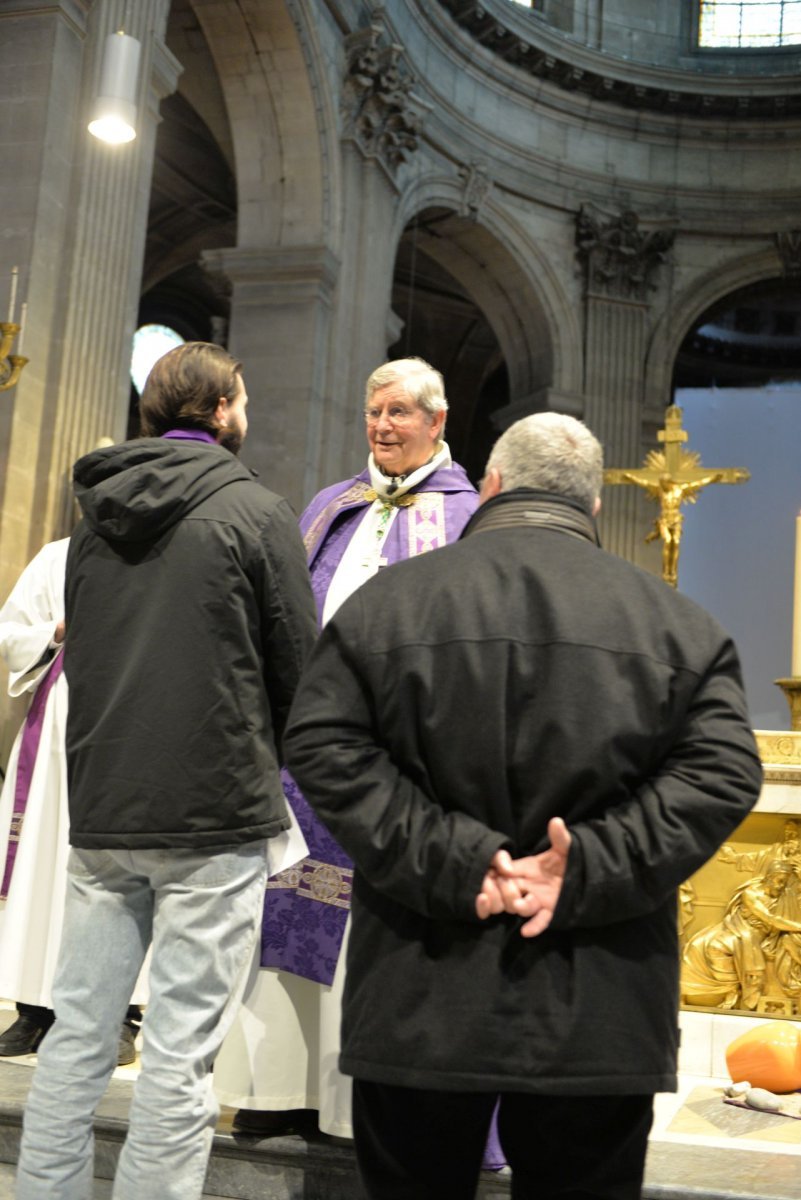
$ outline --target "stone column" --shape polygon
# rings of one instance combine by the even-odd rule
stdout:
[[[342,93],[343,140],[342,145],[342,265],[332,332],[330,381],[318,468],[318,487],[363,469],[368,451],[362,416],[365,380],[386,359],[388,346],[396,342],[403,324],[390,308],[397,243],[397,215],[402,181],[418,149],[418,136],[428,108],[414,91],[416,80],[409,68],[402,45],[394,42],[378,11],[368,27],[345,38],[346,67]]]
[[[16,389],[0,394],[0,597],[5,598],[27,562],[45,542],[69,533],[75,518],[69,478],[73,461],[104,436],[124,436],[130,393],[129,370],[132,335],[137,311],[159,98],[174,89],[179,67],[161,42],[170,0],[144,0],[128,7],[126,32],[142,41],[137,140],[125,147],[98,144],[85,129],[99,77],[103,40],[121,27],[123,0],[62,0],[56,4],[5,6],[0,14],[0,93],[5,112],[15,116],[0,133],[4,180],[0,197],[7,232],[0,248],[0,310],[4,300],[2,281],[14,264],[20,267],[18,302],[28,301],[24,352],[30,360]],[[20,711],[11,704],[0,689],[0,722],[3,757],[20,720]]]
[[[0,77],[25,76],[27,101],[19,107],[25,140],[5,148],[5,168],[15,177],[14,260],[20,264],[20,295],[28,300],[25,352],[31,361],[11,398],[0,532],[0,588],[5,596],[30,556],[46,541],[68,533],[74,520],[69,477],[73,461],[104,437],[124,437],[130,392],[129,364],[139,293],[159,98],[175,88],[180,67],[162,43],[170,0],[142,0],[126,7],[121,0],[97,0],[95,4],[64,1],[51,6],[22,6],[17,21],[0,20]],[[105,37],[120,28],[126,8],[125,32],[141,40],[137,139],[117,148],[98,142],[86,130],[92,98],[96,92]]]
[[[607,467],[639,467],[642,458],[643,386],[649,319],[649,295],[655,289],[654,276],[674,240],[674,231],[664,228],[642,231],[636,214],[628,211],[613,217],[585,206],[579,214],[577,225],[577,252],[585,270],[585,389],[584,420],[603,444]],[[637,487],[618,486],[605,489],[600,526],[604,547],[634,562],[642,559],[642,540],[649,520]]]
[[[353,143],[343,146],[344,251],[337,307],[332,328],[330,390],[327,400],[317,472],[318,488],[364,469],[368,452],[363,417],[364,387],[369,374],[387,358],[387,347],[397,339],[400,322],[391,310],[392,283],[397,246],[392,236],[398,194],[379,162],[363,155]]]
[[[229,349],[244,365],[243,375],[249,398],[249,428],[243,460],[258,471],[264,485],[286,497],[299,511],[316,487],[316,468],[320,442],[330,331],[330,306],[340,264],[330,250],[320,245],[255,250],[238,248],[206,250],[201,258],[207,270],[224,275],[232,286]]]

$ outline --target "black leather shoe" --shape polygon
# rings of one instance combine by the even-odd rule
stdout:
[[[239,1109],[233,1118],[232,1129],[234,1133],[253,1137],[264,1138],[293,1135],[309,1136],[317,1131],[317,1111],[307,1109],[280,1111],[272,1111]]]
[[[120,1035],[117,1064],[118,1066],[129,1065],[135,1061],[136,1057],[135,1039],[138,1033],[138,1027],[130,1022],[126,1021],[122,1023]]]
[[[0,1057],[14,1057],[35,1053],[49,1026],[44,1027],[34,1020],[28,1014],[22,1013],[17,1018],[13,1024],[0,1036]]]

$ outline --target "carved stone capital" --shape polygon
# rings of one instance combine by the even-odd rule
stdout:
[[[302,245],[291,247],[245,248],[241,247],[214,248],[203,251],[201,257],[202,265],[211,277],[221,277],[221,287],[231,287],[238,304],[279,304],[283,306],[319,302],[329,306],[339,271],[339,260],[325,245]]]
[[[775,241],[782,263],[783,275],[795,277],[801,275],[801,230],[796,229],[791,231],[780,232],[775,235]]]
[[[650,292],[656,290],[655,275],[675,240],[675,229],[654,229],[647,231],[641,230],[637,214],[629,210],[610,217],[586,205],[578,213],[576,225],[576,253],[585,271],[585,281],[588,294],[645,302]]]
[[[367,157],[377,157],[392,174],[418,147],[418,136],[427,106],[411,92],[415,82],[406,65],[403,47],[389,40],[384,25],[374,21],[368,27],[349,36],[345,43],[347,63],[343,92],[343,106],[346,136],[351,137]]]

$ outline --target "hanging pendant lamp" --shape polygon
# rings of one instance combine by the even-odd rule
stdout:
[[[120,32],[108,35],[105,42],[101,70],[99,94],[93,106],[92,118],[88,126],[89,132],[99,139],[111,144],[119,144],[131,141],[136,137],[137,93],[137,84],[141,45],[137,39]]]

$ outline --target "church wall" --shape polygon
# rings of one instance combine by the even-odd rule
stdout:
[[[36,537],[46,540],[41,520],[49,467],[46,452],[41,463],[40,448],[54,411],[47,398],[63,329],[62,246],[68,230],[68,212],[62,198],[71,188],[71,154],[74,142],[70,111],[78,101],[87,4],[60,4],[47,14],[28,12],[23,4],[0,13],[0,135],[4,168],[0,176],[0,211],[3,215],[3,236],[0,240],[0,320],[7,321],[12,266],[20,268],[15,315],[18,324],[22,302],[29,303],[24,349],[29,361],[16,387],[0,394],[0,486],[3,498],[0,520],[0,589],[4,598],[35,549]],[[10,718],[0,725],[0,761],[3,765],[25,706],[7,699],[4,686],[0,695],[0,718]]]
[[[204,266],[227,277],[231,290],[229,350],[245,363],[252,415],[246,456],[265,483],[299,507],[318,475],[330,366],[330,311],[340,266],[342,169],[336,128],[337,110],[327,82],[330,60],[341,36],[331,26],[331,13],[313,14],[303,2],[260,6],[245,17],[239,4],[221,2],[195,6],[218,70],[232,135],[239,206],[237,246],[204,253]]]
[[[465,160],[479,153],[490,163],[495,182],[534,204],[556,205],[575,210],[577,198],[614,199],[640,205],[720,214],[722,196],[738,215],[751,215],[756,199],[797,186],[799,167],[793,160],[801,131],[797,120],[771,122],[679,116],[603,102],[527,75],[451,27],[439,30],[431,16],[432,8],[413,3],[405,10],[390,8],[393,26],[419,76],[416,84],[433,108],[424,125],[424,139]],[[687,73],[669,74],[665,86],[686,84]]]
[[[694,315],[733,286],[790,270],[777,249],[777,236],[797,228],[801,137],[796,54],[743,58],[743,79],[731,73],[734,57],[688,55],[686,7],[647,0],[580,0],[544,8],[545,20],[498,0],[476,6],[530,41],[530,54],[513,64],[474,35],[458,14],[474,7],[431,0],[282,0],[242,5],[229,0],[191,0],[219,80],[201,95],[198,69],[186,88],[235,170],[240,205],[237,244],[205,255],[206,268],[226,276],[231,289],[230,349],[245,361],[253,415],[248,454],[264,480],[301,507],[317,489],[364,466],[365,446],[360,412],[364,380],[398,338],[404,315],[390,311],[397,244],[409,223],[431,206],[452,212],[442,244],[428,248],[483,310],[501,347],[511,389],[499,426],[538,408],[553,406],[596,421],[612,466],[636,465],[652,441],[669,393],[673,357]],[[82,115],[96,78],[98,40],[122,17],[122,0],[63,0],[59,5],[4,7],[0,19],[0,144],[7,167],[0,184],[6,234],[0,246],[0,313],[11,265],[21,265],[19,299],[29,299],[28,366],[16,391],[0,395],[2,514],[0,518],[0,586],[5,594],[37,545],[66,529],[69,520],[67,476],[72,460],[102,434],[121,436],[126,408],[129,340],[136,312],[158,96],[175,86],[179,68],[160,44],[169,0],[129,5],[146,42],[141,139],[114,158],[89,146]],[[641,545],[650,517],[638,489],[619,488],[606,504],[606,543],[652,568],[659,554]],[[617,239],[625,212],[636,217],[628,250],[642,269],[639,285],[603,239]],[[354,65],[357,48],[369,44],[371,22],[381,66],[373,87]],[[593,273],[601,250],[613,256],[613,280],[602,285]],[[377,117],[379,134],[358,124],[364,115]],[[586,243],[576,244],[582,218]]]
[[[649,408],[662,406],[645,395],[647,350],[676,289],[692,285],[693,275],[740,253],[737,238],[754,239],[747,252],[768,245],[778,223],[794,218],[799,130],[793,120],[769,123],[674,114],[604,102],[517,69],[483,47],[435,3],[332,4],[318,0],[291,0],[285,5],[256,10],[250,31],[271,69],[261,78],[262,63],[251,64],[224,2],[197,6],[221,73],[234,135],[241,202],[239,246],[266,253],[291,243],[312,262],[327,254],[331,271],[321,308],[297,306],[279,322],[284,346],[291,347],[283,369],[245,328],[259,325],[252,295],[239,314],[235,282],[230,345],[238,353],[246,346],[270,417],[248,448],[262,474],[302,505],[318,487],[361,466],[364,446],[357,414],[365,375],[384,354],[399,315],[389,313],[392,265],[400,232],[415,213],[405,198],[426,191],[480,224],[494,214],[499,257],[514,245],[530,288],[508,292],[524,331],[533,326],[546,350],[537,356],[526,337],[516,337],[509,323],[499,330],[513,384],[509,415],[553,401],[582,414],[588,381],[601,389],[594,406],[603,412],[608,392],[626,378],[628,429],[615,416],[612,459],[638,452],[649,436]],[[631,208],[645,230],[674,228],[679,240],[641,299],[635,327],[621,329],[619,353],[638,345],[636,364],[590,363],[593,345],[610,352],[603,322],[589,341],[587,282],[576,259],[576,219],[583,206],[594,205],[607,221]],[[371,23],[378,28],[376,47],[399,46],[398,72],[409,85],[399,106],[402,118],[418,120],[412,147],[390,166],[374,146],[361,145],[349,125],[354,99],[349,57],[355,39],[366,36]],[[574,18],[599,27],[597,64],[606,64],[615,30],[636,25],[672,49],[674,64],[686,47],[685,31],[672,6],[631,5],[621,3],[598,10],[576,5]],[[525,11],[491,0],[491,7],[521,25]],[[620,521],[639,521],[640,498],[631,498]],[[687,83],[687,72],[663,72],[667,84]],[[698,252],[713,235],[717,240],[710,255]],[[491,288],[474,285],[491,306]],[[290,443],[303,463],[287,461]],[[318,366],[310,370],[308,355],[313,346]],[[571,46],[588,61],[588,47]]]
[[[304,503],[322,486],[361,471],[366,463],[367,447],[363,415],[365,383],[372,370],[386,358],[387,347],[394,339],[390,302],[393,270],[397,240],[390,234],[398,195],[380,162],[365,157],[353,143],[343,146],[343,251],[331,329],[331,359],[326,401],[321,417],[320,453],[315,472],[307,475]]]
[[[499,336],[513,387],[501,424],[549,403],[595,421],[614,466],[637,460],[650,444],[669,392],[671,362],[655,367],[656,347],[679,344],[673,305],[707,276],[729,270],[744,256],[771,255],[776,233],[795,222],[800,126],[794,117],[770,122],[668,112],[607,102],[524,72],[482,46],[435,4],[338,5],[308,2],[287,5],[302,45],[307,48],[314,24],[314,54],[309,63],[319,142],[329,156],[321,166],[330,218],[321,239],[336,263],[327,315],[299,311],[283,328],[290,343],[320,348],[328,337],[328,355],[311,385],[270,388],[271,432],[256,447],[261,471],[302,505],[316,489],[361,467],[365,448],[357,412],[365,375],[383,356],[401,315],[389,313],[390,279],[395,250],[403,229],[424,204],[449,206],[476,224],[472,238],[454,232],[438,258],[467,288]],[[399,71],[409,85],[399,109],[419,121],[411,148],[389,167],[375,147],[360,145],[349,127],[349,48],[373,23],[376,47],[400,46]],[[633,210],[644,238],[653,231],[671,235],[672,246],[649,276],[641,296],[594,296],[576,252],[576,218],[588,206],[602,226]],[[573,14],[598,28],[596,66],[605,68],[610,53],[641,55],[636,46],[612,48],[616,34],[635,25],[653,35],[646,58],[662,46],[664,86],[697,86],[700,75],[678,69],[687,48],[686,24],[672,6],[638,5],[619,4]],[[642,497],[619,490],[605,505],[606,544],[654,569],[657,553],[642,546],[639,531],[649,520]],[[521,284],[508,275],[502,304],[492,289],[492,266],[482,277],[480,263],[487,260],[501,273],[504,253],[516,254]],[[303,455],[302,473],[285,457],[290,443]],[[493,235],[480,250],[483,225],[492,225]],[[646,68],[621,61],[617,67],[641,74]],[[297,431],[293,441],[280,436],[287,422]],[[592,48],[574,47],[589,62]],[[277,207],[268,189],[263,205]],[[263,376],[255,337],[256,371]]]
[[[659,0],[604,0],[602,13],[600,49],[607,53],[639,62],[659,64],[676,64],[682,50],[683,10],[690,7],[679,3],[666,4]]]
[[[47,14],[25,12],[23,7],[0,16],[0,90],[4,120],[1,129],[4,168],[0,182],[0,210],[3,214],[4,236],[0,241],[0,313],[6,321],[11,266],[20,268],[15,319],[19,324],[21,303],[28,302],[24,348],[29,361],[15,389],[0,394],[3,505],[0,520],[0,582],[4,595],[35,548],[37,538],[44,540],[43,513],[48,474],[47,435],[54,416],[50,393],[53,371],[63,339],[65,243],[69,235],[69,208],[65,201],[72,188],[75,139],[71,110],[79,104],[86,5],[62,5]]]
[[[610,466],[638,460],[653,435],[652,417],[668,400],[671,362],[664,363],[659,394],[649,391],[648,355],[657,330],[670,322],[675,294],[689,292],[707,273],[724,272],[742,258],[761,254],[773,259],[776,233],[794,224],[799,178],[799,122],[793,117],[772,121],[693,116],[607,103],[523,72],[482,47],[451,20],[438,21],[430,6],[414,3],[388,9],[393,37],[405,47],[416,85],[428,106],[420,151],[408,168],[422,173],[435,155],[455,175],[465,163],[478,162],[486,173],[494,206],[509,214],[523,241],[537,246],[574,317],[573,340],[555,360],[550,386],[554,398],[567,392],[571,403],[554,402],[588,417],[605,443]],[[638,297],[622,292],[598,298],[576,258],[576,220],[584,207],[593,210],[601,227],[629,209],[637,215],[642,233],[660,231],[672,241]],[[653,569],[657,560],[636,535],[648,520],[641,498],[620,490],[606,503],[606,544]],[[617,23],[653,27],[678,62],[685,45],[679,20],[665,11],[676,6],[636,5],[636,21],[630,5],[603,6],[605,49]],[[665,77],[666,86],[696,86],[698,79],[676,69]],[[581,379],[569,382],[558,374],[564,363],[581,364]],[[519,416],[521,398],[512,394],[510,409]],[[582,47],[582,65],[593,57]]]
[[[158,39],[165,25],[168,0],[144,0],[132,10],[128,29],[144,43],[140,79],[139,136],[128,148],[114,150],[95,142],[84,129],[98,79],[102,39],[120,27],[122,3],[64,4],[22,12],[20,58],[32,64],[25,83],[26,110],[30,104],[30,124],[22,129],[31,139],[19,154],[15,130],[3,130],[1,148],[10,150],[8,161],[18,168],[15,208],[19,241],[12,251],[20,267],[20,297],[29,301],[25,348],[30,360],[16,389],[3,398],[12,407],[0,526],[0,590],[5,597],[25,565],[44,542],[68,533],[75,519],[70,483],[71,467],[77,457],[93,448],[101,436],[123,437],[128,407],[130,348],[139,294],[158,98],[174,86],[177,69]],[[14,48],[6,33],[15,27],[4,12],[0,25],[0,56]]]

